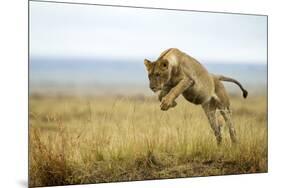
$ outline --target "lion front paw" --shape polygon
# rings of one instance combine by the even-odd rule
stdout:
[[[165,111],[169,109],[170,107],[174,107],[178,104],[177,103],[169,98],[165,97],[163,97],[163,98],[160,105],[161,110]]]

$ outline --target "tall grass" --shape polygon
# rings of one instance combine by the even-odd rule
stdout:
[[[201,108],[180,99],[177,107],[166,112],[162,112],[159,108],[159,103],[149,98],[103,97],[84,98],[66,97],[56,97],[30,98],[30,136],[29,141],[30,145],[29,156],[30,186],[62,185],[67,184],[93,183],[119,181],[200,176],[263,172],[267,172],[267,108],[266,97],[260,96],[247,99],[232,97],[233,120],[236,128],[239,141],[238,146],[232,146],[227,127],[223,127],[223,142],[221,147],[217,147],[214,135]]]

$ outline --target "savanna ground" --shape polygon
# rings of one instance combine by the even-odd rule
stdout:
[[[217,147],[215,137],[201,108],[185,101],[181,98],[177,100],[178,106],[166,112],[161,111],[159,107],[160,103],[153,98],[147,97],[47,97],[30,95],[29,128],[29,170],[30,186],[39,186],[106,182],[187,177],[247,173],[267,172],[267,101],[266,96],[250,96],[245,100],[240,96],[231,96],[233,118],[239,141],[238,146],[232,146],[227,127],[222,127],[223,141],[221,147]]]

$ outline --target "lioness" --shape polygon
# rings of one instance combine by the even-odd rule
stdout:
[[[248,93],[238,81],[234,79],[219,75],[215,75],[210,73],[196,60],[194,58],[175,48],[171,48],[164,51],[156,61],[152,62],[146,59],[145,58],[144,63],[148,72],[148,76],[150,83],[150,87],[153,92],[161,91],[160,92],[158,97],[161,103],[160,108],[165,111],[172,107],[174,107],[178,104],[174,100],[181,94],[188,101],[197,105],[201,105],[208,118],[210,124],[215,134],[218,146],[222,142],[220,119],[224,119],[229,129],[230,136],[233,143],[237,142],[236,134],[231,117],[230,105],[229,98],[221,81],[233,82],[239,86],[243,93],[243,97],[246,98]]]

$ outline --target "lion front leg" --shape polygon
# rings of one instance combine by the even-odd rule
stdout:
[[[160,106],[161,110],[165,111],[172,107],[173,107],[173,103],[175,99],[187,89],[193,85],[194,84],[194,80],[188,77],[182,79],[177,85],[170,90],[166,96],[162,98]]]

